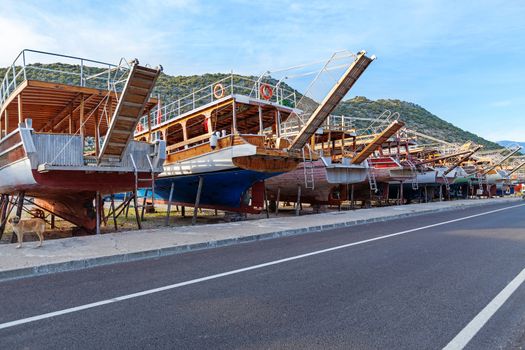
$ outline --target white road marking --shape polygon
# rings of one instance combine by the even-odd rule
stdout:
[[[72,313],[126,300],[152,294],[182,287],[220,278],[279,264],[304,258],[334,251],[371,242],[402,235],[413,232],[444,225],[473,218],[514,208],[524,206],[525,204],[521,204],[489,211],[460,218],[394,233],[360,241],[303,254],[260,264],[216,274],[183,282],[178,283],[113,298],[52,312],[8,322],[0,324],[0,330],[32,322]]]
[[[463,349],[489,320],[498,310],[525,281],[525,269],[523,269],[481,312],[480,312],[454,338],[442,349],[449,350]]]

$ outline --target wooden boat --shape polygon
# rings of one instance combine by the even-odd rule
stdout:
[[[5,219],[6,195],[18,195],[19,212],[25,198],[31,197],[35,199],[33,203],[50,212],[88,230],[95,230],[97,223],[93,202],[97,194],[108,194],[125,191],[133,191],[138,187],[151,186],[154,176],[161,172],[166,150],[162,140],[154,143],[134,141],[133,134],[140,117],[157,104],[149,98],[161,70],[140,66],[137,61],[115,65],[86,59],[31,50],[23,50],[8,70],[2,82],[0,100],[0,191],[4,200],[0,207]],[[73,61],[74,65],[59,65],[58,71],[33,63],[33,59],[49,61]]]
[[[510,185],[508,179],[508,172],[503,169],[501,166],[521,150],[521,146],[517,145],[510,145],[504,149],[498,150],[489,150],[483,153],[477,158],[475,163],[470,165],[469,170],[468,181],[474,196],[474,188],[476,195],[482,195],[493,196],[497,194],[499,188],[500,192],[505,185]]]
[[[274,201],[297,201],[319,205],[331,204],[336,205],[347,199],[349,195],[348,186],[353,184],[368,183],[367,179],[371,170],[367,158],[386,140],[398,131],[405,124],[395,121],[384,130],[376,135],[366,144],[357,145],[355,130],[344,116],[330,116],[316,134],[312,137],[311,148],[320,155],[320,160],[313,162],[304,162],[297,169],[270,179],[267,182],[268,197]],[[295,128],[291,125],[286,125],[288,133],[293,133]]]
[[[292,140],[281,134],[281,123],[294,114],[304,113],[297,106],[298,93],[287,86],[272,81],[264,82],[259,79],[255,81],[234,75],[209,85],[163,107],[160,112],[154,111],[142,120],[143,127],[136,135],[137,139],[150,139],[159,138],[167,141],[167,153],[164,171],[156,182],[155,193],[157,199],[181,205],[249,213],[259,213],[263,206],[264,180],[292,170],[305,160],[304,147],[311,136],[355,82],[373,59],[360,52],[352,64],[317,108],[310,114],[304,129]]]

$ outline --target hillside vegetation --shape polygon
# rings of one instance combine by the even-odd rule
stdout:
[[[483,145],[488,149],[501,148],[498,144],[484,139],[470,132],[461,129],[431,113],[419,105],[409,102],[392,99],[369,100],[365,97],[360,96],[343,101],[334,113],[351,116],[369,118],[377,118],[385,109],[394,112],[399,112],[402,120],[406,123],[407,127],[432,136],[451,142],[465,142],[470,140]],[[163,104],[173,101],[224,78],[230,75],[221,73],[185,76],[172,76],[162,73],[158,80],[155,92],[161,99]],[[39,80],[45,80],[64,83],[79,84],[79,78],[70,72],[79,72],[79,67],[65,64],[37,64],[48,71],[33,70],[28,78]],[[90,74],[96,74],[102,70],[95,68],[88,68]],[[0,68],[0,77],[4,77],[6,69]],[[241,76],[236,76],[237,84],[241,84]],[[49,70],[56,70],[62,72],[53,72]],[[100,86],[104,85],[101,81]],[[253,79],[254,77],[247,77]]]
[[[357,117],[374,118],[380,115],[383,111],[388,110],[394,112],[398,112],[408,128],[412,129],[431,136],[451,142],[461,142],[472,141],[478,144],[484,145],[486,149],[497,149],[502,147],[497,144],[487,140],[467,131],[461,129],[448,122],[446,122],[422,107],[416,104],[395,99],[388,99],[370,100],[365,97],[359,96],[342,102],[337,110],[337,114],[348,115]]]

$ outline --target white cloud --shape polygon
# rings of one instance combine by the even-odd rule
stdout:
[[[26,48],[33,48],[44,47],[55,50],[56,46],[55,40],[47,36],[40,33],[27,23],[27,21],[2,17],[0,17],[0,47],[2,50],[2,55],[0,55],[0,66],[6,66],[10,65],[19,53]]]
[[[33,6],[26,3],[16,7],[8,5],[0,15],[0,46],[2,50],[0,65],[9,65],[19,52],[25,48],[58,53],[115,63],[122,57],[128,59],[139,58],[141,62],[155,65],[168,60],[170,50],[173,46],[172,39],[182,27],[175,22],[166,27],[155,21],[168,11],[180,11],[190,7],[192,12],[197,8],[192,0],[170,0],[160,7],[151,0],[141,1],[131,0],[121,7],[94,8],[70,7],[57,12],[42,10],[46,6]]]

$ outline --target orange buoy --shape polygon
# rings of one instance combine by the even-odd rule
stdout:
[[[263,99],[268,100],[273,96],[273,90],[269,84],[263,83],[265,84],[261,84],[260,89],[260,94]]]
[[[213,89],[213,94],[216,99],[220,99],[220,98],[224,97],[225,93],[225,91],[224,86],[220,83],[219,83],[215,85]]]

